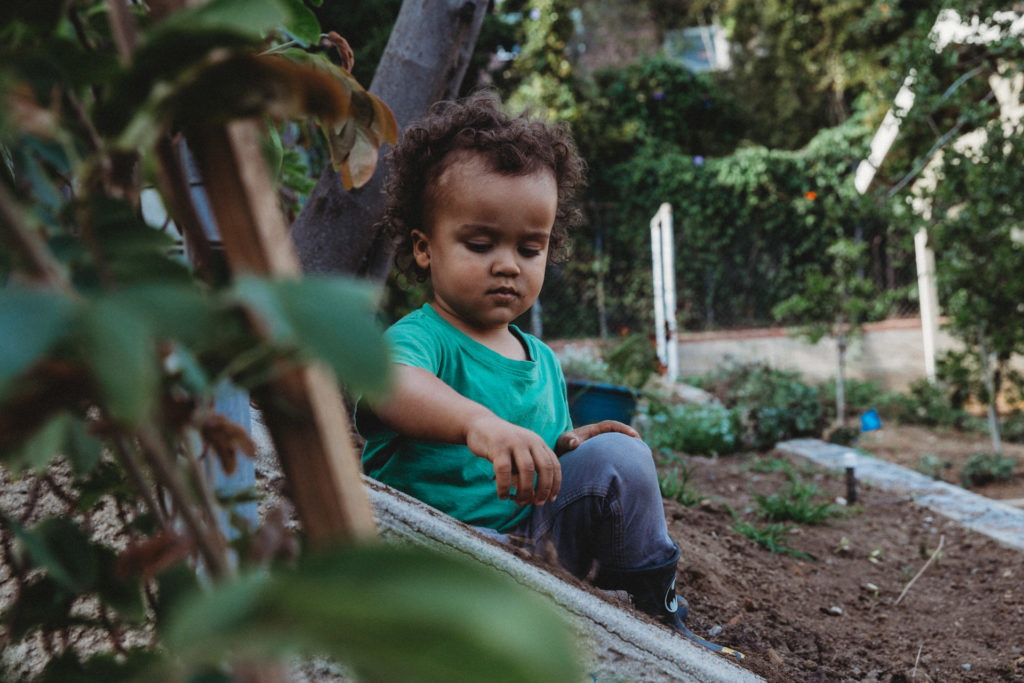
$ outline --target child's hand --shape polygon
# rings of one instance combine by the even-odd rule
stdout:
[[[586,440],[603,433],[620,432],[636,438],[640,438],[639,433],[630,426],[618,421],[610,420],[600,422],[582,426],[563,433],[556,442],[556,451],[559,455],[576,448]]]
[[[514,483],[516,492],[515,501],[521,505],[530,504],[541,505],[557,496],[561,483],[561,468],[556,456],[539,435],[532,431],[509,422],[492,414],[479,417],[470,422],[466,435],[466,444],[472,453],[491,462],[494,470],[498,497],[503,500],[509,498],[510,488]]]

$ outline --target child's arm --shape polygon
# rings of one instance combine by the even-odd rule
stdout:
[[[515,484],[517,503],[542,505],[557,496],[561,482],[561,470],[557,457],[538,434],[500,418],[483,405],[461,395],[428,370],[406,365],[394,364],[395,388],[385,401],[374,406],[374,411],[384,423],[402,435],[418,439],[466,445],[473,454],[491,462],[495,473],[497,494],[500,499],[508,499],[511,485]],[[533,482],[536,473],[536,490]]]

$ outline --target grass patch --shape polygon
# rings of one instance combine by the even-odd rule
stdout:
[[[762,473],[785,472],[791,479],[795,477],[795,473],[791,464],[784,459],[772,457],[767,458],[759,458],[750,463],[748,467],[750,471]]]
[[[812,556],[802,551],[795,549],[788,545],[787,538],[794,526],[778,522],[759,526],[751,522],[741,521],[737,519],[730,528],[740,534],[755,542],[763,548],[774,554],[783,554],[809,560],[814,560]]]
[[[696,465],[688,467],[684,464],[680,464],[664,474],[659,474],[658,479],[662,497],[676,501],[687,507],[700,503],[704,498],[695,488],[690,486],[689,480],[696,469]]]
[[[819,503],[814,501],[823,493],[813,484],[792,480],[770,496],[754,493],[753,495],[762,516],[774,522],[792,521],[801,524],[820,524],[832,517],[841,516],[841,511],[830,502]]]

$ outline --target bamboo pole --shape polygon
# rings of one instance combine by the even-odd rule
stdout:
[[[360,470],[344,405],[335,378],[322,366],[312,365],[284,373],[269,384],[261,406],[303,528],[313,545],[341,539],[370,537],[377,533],[372,511],[360,477]],[[193,150],[203,176],[231,272],[283,277],[301,277],[301,267],[259,146],[260,131],[255,121],[245,119],[190,136],[196,145]]]

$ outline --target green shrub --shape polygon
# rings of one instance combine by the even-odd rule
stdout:
[[[923,454],[919,459],[915,469],[918,472],[936,480],[943,480],[942,471],[950,467],[950,463],[942,461],[936,456],[932,454]]]
[[[818,436],[825,423],[826,414],[817,389],[800,381],[798,373],[771,368],[766,364],[756,363],[726,367],[705,377],[701,383],[704,388],[714,394],[728,407],[740,410],[743,445],[759,450],[771,449],[777,441],[803,436]]]
[[[604,353],[604,358],[613,382],[638,389],[644,386],[658,366],[657,351],[646,334],[633,334],[623,338],[621,342]]]
[[[940,355],[936,360],[936,373],[939,381],[946,391],[949,404],[954,408],[962,409],[968,399],[974,396],[985,402],[985,389],[982,374],[976,354],[965,351],[949,350]]]
[[[687,507],[697,504],[704,499],[694,487],[690,488],[689,481],[697,466],[687,466],[683,464],[664,474],[659,474],[658,479],[662,497],[676,501]]]
[[[851,446],[856,442],[860,435],[860,431],[859,427],[841,425],[831,430],[827,436],[827,442],[844,446]]]
[[[840,516],[840,511],[831,502],[818,503],[814,501],[824,493],[814,484],[792,480],[769,496],[755,493],[754,498],[757,503],[760,514],[767,519],[776,522],[792,521],[801,524],[819,524],[832,517]]]
[[[657,449],[683,452],[695,455],[724,455],[736,452],[739,446],[737,435],[738,420],[736,412],[716,403],[700,405],[678,405],[651,401],[646,409],[649,419],[644,436],[650,446]]]
[[[971,425],[972,419],[970,415],[960,408],[954,407],[949,399],[949,388],[940,383],[933,383],[921,378],[911,384],[906,393],[886,394],[878,408],[886,417],[904,424],[914,424],[926,426],[944,426],[958,428],[965,428]]]
[[[1024,412],[1015,412],[1004,417],[1001,426],[1001,435],[1004,440],[1017,443],[1024,443]]]
[[[844,392],[847,414],[858,414],[872,408],[876,409],[887,400],[887,393],[877,382],[847,378],[844,383]],[[834,422],[835,416],[836,380],[833,378],[820,385],[820,400],[825,411],[827,422]]]
[[[1014,458],[992,453],[980,453],[971,456],[967,461],[961,471],[961,481],[964,487],[969,487],[981,485],[997,481],[1007,481],[1012,478],[1013,471],[1018,461]]]

